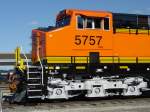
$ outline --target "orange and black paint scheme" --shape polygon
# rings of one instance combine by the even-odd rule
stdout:
[[[106,56],[129,57],[146,57],[150,56],[150,52],[148,52],[149,47],[150,49],[150,44],[148,24],[149,19],[148,16],[139,15],[123,14],[117,14],[109,12],[99,11],[93,11],[75,10],[70,9],[62,11],[58,14],[58,15],[56,19],[56,27],[54,28],[36,29],[32,31],[32,40],[33,38],[32,45],[33,49],[32,50],[32,58],[35,63],[37,60],[37,52],[39,48],[39,52],[40,56],[43,59],[47,57],[54,56],[88,56],[90,51],[91,52],[99,52],[101,57],[102,56]],[[133,21],[135,17],[135,20],[139,18],[139,22],[140,23],[134,24],[138,21]],[[142,27],[138,29],[137,30],[138,26],[138,24]],[[114,28],[117,27],[119,28]],[[54,30],[49,30],[52,29]]]
[[[48,94],[47,89],[48,82],[48,78],[56,78],[68,80],[81,80],[91,79],[95,77],[106,77],[111,79],[111,76],[117,76],[117,78],[123,79],[127,77],[135,77],[140,76],[146,78],[149,86],[150,86],[150,50],[150,16],[146,15],[128,14],[117,13],[113,13],[105,11],[91,11],[85,10],[65,9],[67,10],[60,11],[56,18],[56,25],[43,28],[39,28],[32,30],[32,64],[33,68],[29,68],[31,73],[25,73],[29,70],[25,70],[23,76],[26,77],[21,84],[25,84],[27,96],[33,96],[46,95]],[[36,79],[32,78],[28,80],[28,75],[32,75],[37,76],[41,75],[40,69],[42,68],[42,76],[40,76],[40,79]],[[28,88],[35,89],[42,89],[42,91],[36,92],[27,92]],[[38,81],[41,85],[35,85]],[[42,80],[43,83],[41,83],[41,78]]]

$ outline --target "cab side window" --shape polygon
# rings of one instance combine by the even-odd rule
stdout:
[[[86,18],[86,28],[91,28],[92,30],[93,26],[93,19],[91,18]]]
[[[79,16],[77,16],[77,28],[80,29],[100,29],[109,30],[110,26],[109,25],[109,18],[94,17]]]
[[[94,18],[94,27],[97,29],[103,28],[101,27],[102,19],[100,18]]]
[[[109,18],[104,18],[104,28],[105,30],[109,30]]]
[[[84,18],[80,16],[78,16],[77,19],[78,23],[78,27],[79,29],[83,29],[84,27]]]

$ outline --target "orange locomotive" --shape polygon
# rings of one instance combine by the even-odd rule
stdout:
[[[69,9],[60,12],[57,17],[56,23],[56,27],[52,30],[48,30],[48,28],[44,30],[37,29],[32,31],[32,37],[33,41],[32,48],[32,55],[33,61],[37,61],[37,53],[39,48],[40,57],[43,59],[50,56],[88,56],[90,52],[99,52],[101,56],[107,56],[130,57],[146,57],[150,56],[150,52],[148,52],[148,48],[150,48],[149,27],[150,21],[149,23],[150,17],[142,15],[124,14],[119,14],[108,12],[99,11],[95,11],[75,10]]]
[[[87,97],[105,97],[117,95],[126,96],[138,96],[144,94],[144,92],[149,90],[150,70],[150,54],[149,50],[150,46],[150,16],[146,15],[128,14],[114,13],[103,11],[93,11],[81,10],[67,9],[62,11],[57,15],[55,27],[50,26],[46,28],[40,28],[32,30],[32,65],[27,64],[26,67],[18,66],[16,70],[22,79],[20,85],[18,89],[21,88],[17,94],[20,94],[20,100],[16,100],[19,102],[26,98],[31,99],[31,98],[50,99],[69,99],[69,98],[82,96]],[[19,65],[23,66],[23,62]]]

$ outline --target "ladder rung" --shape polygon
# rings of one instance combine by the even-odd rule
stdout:
[[[41,91],[43,90],[28,90],[26,91],[31,92]]]
[[[30,86],[31,85],[42,85],[40,84],[35,84],[31,83],[33,84],[26,84]]]
[[[28,96],[28,98],[41,98],[43,96]]]
[[[27,72],[30,73],[42,73],[37,71],[35,72]]]
[[[27,79],[32,80],[40,79],[42,78],[29,78]]]
[[[28,66],[28,68],[41,68],[38,66]]]

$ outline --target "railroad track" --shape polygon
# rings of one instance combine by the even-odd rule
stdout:
[[[38,101],[29,103],[25,105],[11,104],[10,104],[7,102],[2,102],[2,111],[0,109],[0,112],[60,112],[60,111],[63,112],[84,112],[130,112],[130,110],[132,110],[131,112],[150,112],[150,98],[146,97],[125,98],[124,97],[122,98],[110,98],[92,99],[74,99],[66,101],[48,101],[44,102]],[[8,86],[0,86],[1,93],[2,92],[6,92],[5,95],[8,91]],[[4,93],[3,94],[4,96]],[[141,110],[142,109],[144,110]]]
[[[141,110],[142,108],[143,110],[142,112],[149,112],[150,108],[150,98],[128,98],[118,99],[120,98],[114,99],[114,98],[112,99],[108,99],[90,100],[84,100],[66,101],[59,101],[51,102],[39,103],[36,105],[33,104],[35,103],[31,103],[30,105],[23,106],[25,105],[10,104],[6,102],[3,102],[2,106],[3,108],[3,112],[60,112],[58,111],[65,112],[70,112],[68,111],[77,112],[77,111],[84,112],[130,112],[130,111],[131,110],[135,110],[131,112],[141,112]]]
[[[54,101],[40,102],[42,101],[31,102],[25,105],[11,104],[10,104],[7,102],[2,102],[0,112],[29,112],[27,111],[34,112],[60,112],[58,111],[66,112],[70,112],[70,111],[74,112],[78,111],[85,112],[113,112],[113,110],[116,110],[115,112],[117,112],[117,110],[118,108],[118,112],[119,112],[120,112],[119,109],[124,110],[128,109],[132,110],[133,109],[138,109],[138,111],[132,111],[135,112],[141,112],[141,110],[139,109],[148,110],[142,112],[149,112],[150,108],[150,98],[142,97],[137,97],[135,98],[110,98],[92,99],[74,99],[66,101]],[[8,86],[4,85],[6,86],[0,86],[0,90],[2,94],[3,93],[2,95],[7,94],[9,94],[9,91]],[[125,111],[126,112],[130,112],[129,110],[127,111]],[[121,112],[125,112],[123,111],[121,111]]]

